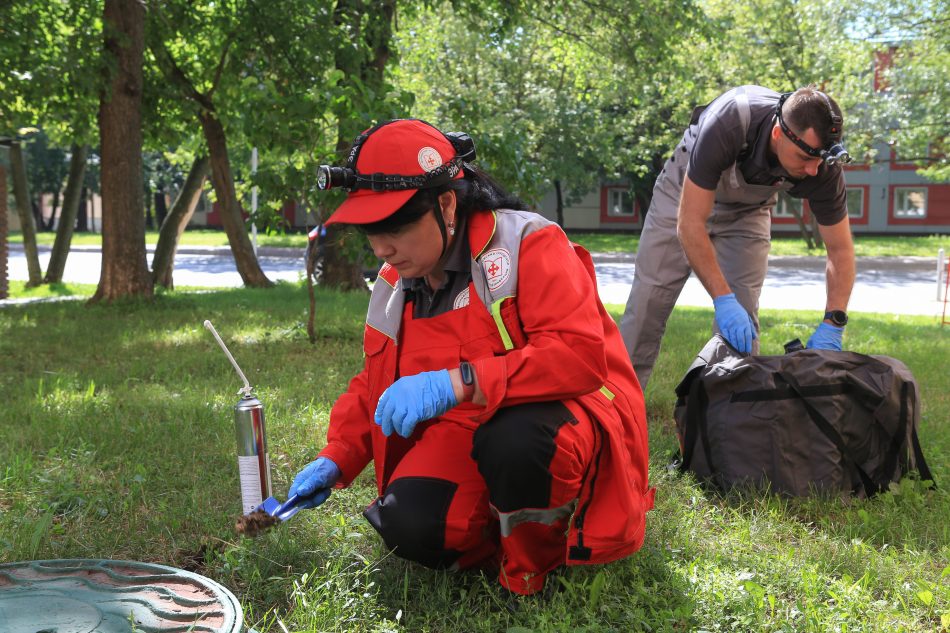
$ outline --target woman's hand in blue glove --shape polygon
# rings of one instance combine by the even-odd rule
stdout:
[[[303,499],[296,504],[302,509],[315,508],[325,502],[330,495],[332,487],[341,475],[341,471],[333,461],[325,457],[320,457],[303,468],[296,476],[288,492],[288,499],[296,494]]]
[[[410,437],[418,423],[441,415],[455,406],[457,402],[449,372],[445,369],[401,377],[385,390],[380,399],[374,417],[375,422],[382,427],[383,435],[390,436],[394,431],[404,438]]]
[[[814,349],[842,351],[842,339],[844,328],[835,326],[828,323],[822,322],[818,326],[808,341],[806,347],[810,349]]]
[[[752,352],[752,341],[758,337],[752,320],[748,313],[737,300],[734,293],[730,293],[714,298],[715,318],[717,325],[725,338],[739,353],[748,354]]]

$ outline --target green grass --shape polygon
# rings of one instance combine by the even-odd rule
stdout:
[[[42,284],[36,287],[28,288],[25,281],[10,280],[8,288],[10,298],[19,299],[28,299],[47,300],[68,297],[91,297],[95,292],[98,286],[90,284],[66,283]]]
[[[191,229],[184,232],[180,242],[180,246],[215,246],[226,247],[230,244],[224,230],[202,229]],[[305,248],[307,244],[307,235],[303,233],[295,234],[272,234],[258,233],[257,240],[259,246],[270,247],[282,247]],[[71,244],[78,246],[101,246],[101,233],[80,232],[73,235]],[[55,232],[38,232],[37,241],[38,245],[52,246],[55,240]],[[159,235],[158,231],[146,231],[146,244],[154,246],[157,242]],[[11,243],[22,243],[22,233],[12,232],[9,237]]]
[[[292,477],[322,447],[331,405],[361,364],[360,340],[367,296],[318,292],[319,341],[311,347],[305,335],[307,292],[300,284],[281,284],[273,290],[235,289],[196,294],[168,292],[150,302],[128,300],[109,307],[71,301],[0,308],[0,387],[5,415],[0,427],[0,562],[56,558],[126,558],[189,568],[225,584],[241,599],[248,625],[261,633],[289,631],[936,631],[950,622],[950,437],[950,387],[946,371],[950,332],[928,317],[855,314],[845,340],[854,351],[889,354],[905,361],[920,382],[923,406],[921,439],[940,489],[930,491],[907,479],[897,491],[868,501],[788,500],[747,496],[724,499],[666,469],[677,441],[672,429],[673,387],[708,335],[711,310],[676,308],[647,396],[651,443],[651,482],[658,490],[643,549],[632,557],[604,566],[567,569],[562,591],[546,601],[527,598],[513,615],[503,608],[493,578],[428,570],[391,556],[360,514],[376,493],[370,471],[325,504],[256,539],[238,539],[232,528],[240,508],[232,417],[239,380],[201,321],[212,320],[265,403],[275,491],[282,498]],[[784,341],[811,333],[812,313],[763,311],[763,353],[779,353]]]
[[[881,257],[900,256],[936,257],[937,252],[941,247],[950,254],[950,234],[922,236],[855,236],[856,255]],[[570,231],[570,238],[591,252],[612,253],[635,253],[640,235],[631,233],[589,233]],[[804,241],[799,237],[777,237],[772,240],[771,255],[792,256],[824,256],[825,251],[821,249],[808,250]],[[181,246],[228,246],[227,237],[223,231],[203,229],[185,231],[181,241]],[[308,237],[304,234],[279,234],[269,235],[258,233],[258,245],[264,247],[281,247],[306,248]],[[76,233],[71,244],[85,246],[101,244],[101,235],[94,233]],[[50,232],[37,233],[37,240],[40,245],[52,245],[56,234]],[[158,232],[152,231],[146,234],[146,243],[150,245],[157,243]],[[10,237],[11,242],[22,243],[22,235],[14,232]]]

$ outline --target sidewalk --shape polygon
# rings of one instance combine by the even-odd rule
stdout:
[[[940,316],[944,304],[937,300],[936,258],[910,257],[865,257],[857,259],[857,277],[849,308],[849,312],[876,312]],[[762,309],[784,309],[823,310],[825,294],[825,257],[774,256],[769,258],[769,270],[760,300]],[[218,287],[239,287],[243,283],[235,268],[229,247],[184,246],[178,249],[175,264],[175,282],[177,286]],[[625,305],[634,273],[634,253],[593,253],[600,297],[606,303]],[[304,276],[304,249],[263,247],[257,249],[261,269],[273,280],[297,281]],[[76,246],[71,249],[64,276],[65,282],[97,284],[101,267],[100,248],[96,246]],[[691,275],[676,305],[712,307],[711,299],[697,279]],[[21,244],[10,244],[9,280],[24,280],[28,278],[25,258]],[[40,263],[44,271],[49,258],[49,247],[40,247]],[[23,302],[15,300],[3,300],[0,306]]]

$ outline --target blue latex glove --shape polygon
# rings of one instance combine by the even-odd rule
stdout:
[[[721,332],[728,342],[740,353],[749,354],[752,350],[752,341],[757,338],[757,334],[752,319],[748,313],[737,300],[734,293],[731,293],[714,298],[715,319]]]
[[[458,404],[456,399],[448,370],[444,369],[402,377],[385,390],[380,399],[374,417],[375,422],[382,427],[383,435],[390,436],[394,431],[403,437],[409,438],[418,423],[439,416]]]
[[[335,463],[328,458],[320,457],[303,468],[296,476],[288,492],[288,499],[296,494],[304,499],[296,504],[300,508],[304,509],[317,507],[327,500],[331,492],[331,488],[341,475],[341,471]]]
[[[842,351],[842,339],[844,328],[823,322],[818,325],[815,331],[809,339],[806,346],[809,349],[816,349]]]

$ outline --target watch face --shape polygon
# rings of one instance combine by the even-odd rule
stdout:
[[[462,362],[459,367],[461,378],[464,385],[474,385],[475,378],[474,374],[474,370],[472,366],[469,362]]]
[[[837,326],[842,327],[848,323],[848,317],[846,312],[839,310],[835,310],[827,312],[825,318],[831,321]]]

